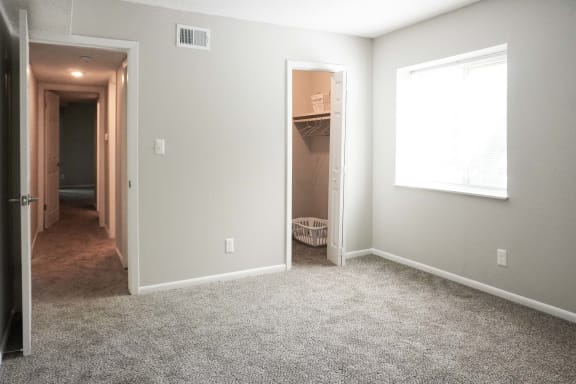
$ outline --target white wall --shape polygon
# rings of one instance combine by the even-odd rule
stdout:
[[[346,243],[349,250],[368,248],[371,244],[371,87],[371,56],[372,44],[370,40],[156,8],[121,2],[78,0],[74,4],[72,33],[140,41],[139,125],[140,129],[140,262],[141,284],[146,285],[285,263],[285,177],[286,59],[346,64],[350,72],[349,90],[346,197]],[[175,48],[175,26],[178,22],[212,29],[212,51]],[[154,138],[166,138],[167,154],[162,157],[153,155]],[[236,238],[236,254],[224,255],[223,242],[226,237]]]
[[[297,127],[293,124],[293,217],[315,217],[327,219],[328,211],[329,140],[329,136],[313,136],[303,137]],[[293,71],[293,102],[293,116],[314,112],[310,96],[317,93],[329,93],[331,89],[331,83],[332,73],[315,71]]]
[[[576,241],[576,182],[574,167],[576,163],[576,46],[576,2],[571,0],[540,1],[536,0],[486,0],[471,6],[377,39],[374,45],[374,107],[373,238],[375,248],[408,258],[509,291],[571,311],[576,313]],[[508,42],[509,88],[508,111],[509,201],[503,201],[445,193],[394,187],[395,97],[396,70],[402,67],[496,45]],[[504,248],[509,250],[509,267],[504,269],[496,265],[496,248]]]

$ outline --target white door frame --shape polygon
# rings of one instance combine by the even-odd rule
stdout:
[[[347,73],[348,85],[350,81],[349,74],[346,67],[342,65],[303,61],[287,60],[286,71],[286,165],[286,189],[285,194],[286,198],[285,205],[286,222],[285,233],[285,257],[287,270],[291,270],[292,264],[292,194],[293,172],[292,168],[293,154],[293,122],[292,99],[292,74],[293,70],[309,71],[341,72]],[[343,229],[342,244],[342,253],[345,249],[344,212],[342,208],[339,219]],[[344,152],[346,148],[346,137],[345,132],[348,121],[344,121],[342,134],[343,142],[341,150]],[[344,178],[341,178],[341,190],[344,191]],[[344,153],[342,153],[342,158],[345,159]],[[330,147],[330,152],[334,149]],[[347,120],[346,113],[344,118]]]
[[[38,212],[38,221],[43,224],[38,229],[39,232],[44,230],[44,217],[45,213],[43,207],[45,203],[46,183],[46,163],[45,110],[44,99],[46,91],[64,91],[94,93],[98,94],[98,102],[101,106],[103,102],[107,108],[106,98],[107,97],[106,87],[81,85],[61,84],[38,82],[37,100],[38,110],[38,146],[39,154],[38,159],[40,163],[38,167],[38,193],[39,197]],[[105,224],[106,213],[104,201],[104,190],[105,184],[103,175],[104,173],[104,147],[105,149],[104,136],[105,128],[108,121],[106,116],[98,115],[97,120],[96,150],[97,158],[96,162],[97,166],[96,184],[97,208],[99,223],[101,227]]]
[[[31,33],[30,41],[36,43],[81,47],[87,47],[123,51],[127,53],[128,68],[127,73],[129,84],[127,91],[127,140],[126,147],[127,177],[125,181],[128,185],[127,190],[127,224],[128,230],[127,237],[128,283],[129,292],[134,295],[139,294],[140,289],[139,250],[139,191],[138,146],[139,138],[138,115],[139,63],[139,43],[135,41],[121,40],[74,35],[58,35],[47,33]]]

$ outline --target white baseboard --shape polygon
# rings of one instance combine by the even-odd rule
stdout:
[[[347,259],[349,259],[358,257],[365,256],[373,254],[373,249],[363,249],[365,250],[360,250],[347,252],[344,254],[344,258]]]
[[[250,269],[239,271],[215,275],[201,277],[178,281],[145,286],[141,286],[139,290],[139,294],[145,294],[172,289],[188,287],[203,284],[220,281],[225,281],[260,275],[286,271],[286,267],[285,263],[280,265],[277,265],[259,268]]]
[[[127,264],[122,254],[118,248],[116,246],[115,248],[115,252],[119,259],[123,267],[124,268],[126,269],[127,268]]]
[[[572,312],[532,299],[507,291],[440,269],[396,255],[376,249],[372,249],[370,253],[391,261],[411,267],[458,283],[490,294],[551,315],[571,322],[576,323],[576,313]]]

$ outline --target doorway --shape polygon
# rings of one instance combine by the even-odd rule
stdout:
[[[80,85],[65,85],[66,88],[76,89],[76,91],[58,90],[61,86],[42,84],[37,98],[44,99],[43,111],[39,117],[31,118],[37,123],[31,129],[35,153],[31,153],[31,160],[36,171],[32,173],[31,178],[33,192],[40,195],[41,209],[33,212],[32,231],[34,239],[38,233],[50,228],[60,220],[62,207],[62,203],[70,205],[83,204],[86,208],[97,211],[97,190],[104,188],[108,180],[96,177],[99,169],[98,158],[103,155],[98,153],[98,128],[103,125],[98,114],[99,98],[103,92],[89,92]],[[39,81],[31,68],[31,84],[35,84]],[[34,61],[34,66],[40,65],[38,61]],[[40,142],[37,136],[44,137]],[[33,59],[35,56],[34,49],[32,49]]]
[[[287,67],[287,143],[286,260],[288,270],[292,267],[292,263],[344,265],[343,252],[343,220],[344,210],[343,171],[344,167],[346,72],[343,66],[289,61]]]
[[[91,221],[95,218],[94,234],[100,230],[112,241],[112,249],[119,259],[121,266],[127,266],[127,233],[126,200],[128,184],[122,181],[127,176],[124,168],[127,163],[126,134],[126,120],[127,97],[126,86],[127,56],[124,51],[41,43],[30,43],[29,87],[32,103],[30,110],[30,135],[31,141],[30,162],[33,166],[30,177],[31,191],[39,196],[38,210],[32,212],[31,229],[34,246],[38,237],[48,235],[50,230],[63,231],[61,227],[90,229],[81,220]],[[75,219],[79,222],[58,226],[63,213],[67,213],[67,220]],[[73,238],[72,234],[60,233],[61,248],[68,246],[65,240]],[[37,247],[33,246],[33,254],[42,253]]]
[[[328,211],[328,184],[330,149],[330,135],[331,105],[330,101],[332,73],[327,71],[312,71],[292,70],[292,102],[293,124],[292,159],[292,229],[293,233],[292,250],[292,264],[330,264],[327,259]]]
[[[76,207],[96,211],[97,205],[96,193],[97,155],[97,94],[83,93],[60,94],[60,129],[59,140],[60,154],[59,179],[60,183],[59,190],[59,200],[63,206]]]

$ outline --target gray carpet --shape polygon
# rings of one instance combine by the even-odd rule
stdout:
[[[576,383],[576,325],[531,310],[430,275],[371,256],[354,259],[343,270],[325,262],[325,248],[311,249],[295,243],[294,270],[287,272],[136,297],[126,295],[126,275],[112,251],[112,244],[95,227],[95,217],[89,224],[73,225],[85,213],[70,211],[59,225],[38,241],[46,247],[34,260],[33,357],[7,359],[0,367],[0,383],[517,383]],[[55,247],[49,236],[69,236],[84,245],[77,248]]]

